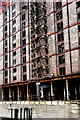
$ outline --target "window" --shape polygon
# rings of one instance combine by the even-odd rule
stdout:
[[[27,62],[26,61],[26,57],[27,56],[23,57],[23,63]]]
[[[13,44],[13,49],[16,48],[16,43]]]
[[[60,41],[64,41],[64,37],[63,32],[59,34],[57,34],[58,43]]]
[[[23,48],[22,51],[23,54],[26,54],[26,48]]]
[[[56,10],[60,10],[62,6],[62,2],[56,2]]]
[[[4,37],[7,38],[7,34],[6,32]]]
[[[62,18],[62,11],[60,11],[60,12],[56,14],[56,18],[57,20],[61,20]]]
[[[13,80],[16,80],[17,79],[15,75],[13,78]]]
[[[59,71],[60,75],[65,75],[65,67],[61,67],[63,68],[59,68]]]
[[[80,20],[80,13],[78,13],[78,14],[77,17],[78,15],[78,20]]]
[[[27,65],[23,66],[23,72],[26,72],[26,66]]]
[[[5,27],[5,31],[7,31],[7,24]]]
[[[16,20],[13,20],[12,22],[13,26],[16,22]]]
[[[8,57],[9,56],[5,55],[5,61],[7,61]]]
[[[46,54],[48,54],[48,49],[46,47],[45,50]]]
[[[22,39],[22,44],[23,46],[26,45],[26,39],[24,39],[23,41]]]
[[[7,15],[7,11],[6,10],[4,14],[6,18]]]
[[[14,53],[13,51],[13,56],[17,55],[16,54],[16,50]]]
[[[27,8],[26,4],[25,6],[22,7],[22,10],[26,10]]]
[[[13,71],[14,74],[16,72],[16,68],[14,68]]]
[[[23,22],[22,25],[22,27],[25,27],[25,22]]]
[[[14,35],[12,39],[15,40],[16,39],[16,35]]]
[[[23,75],[23,81],[26,81],[27,76],[25,75]]]
[[[6,54],[8,50],[6,49],[8,48],[5,48],[5,52]]]
[[[8,63],[5,63],[5,68],[9,67],[8,66]]]
[[[5,77],[9,76],[8,75],[8,71],[5,71]]]
[[[61,22],[57,24],[57,31],[61,31],[63,28],[63,22]]]
[[[7,40],[4,41],[5,46],[7,46]]]
[[[75,3],[77,4],[77,8],[80,7],[80,1]]]
[[[59,53],[63,53],[64,51],[64,43],[60,45],[58,45],[58,51]]]
[[[26,30],[22,31],[22,37],[25,37],[26,35],[26,31],[24,31]]]
[[[15,3],[12,7],[12,10],[14,10],[16,6],[16,5]]]
[[[5,84],[7,84],[8,83],[8,79],[6,78],[5,80]]]
[[[16,16],[16,12],[13,12],[12,15],[12,17],[15,17]]]
[[[61,56],[59,56],[59,64],[61,64],[65,63],[65,56],[63,55]]]
[[[13,60],[13,65],[17,64],[16,63],[16,59]]]
[[[22,15],[22,20],[25,20],[25,14]]]
[[[14,27],[12,31],[13,33],[16,32],[16,27]]]

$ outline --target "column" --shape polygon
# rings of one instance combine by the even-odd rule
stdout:
[[[41,99],[43,100],[44,97],[43,92],[43,86],[41,86],[41,92],[40,90],[41,94]]]
[[[17,86],[17,96],[18,102],[20,99],[20,93],[19,86]]]
[[[12,100],[11,88],[10,86],[9,89],[9,100]]]
[[[53,87],[52,80],[51,82],[51,100],[55,100],[54,99]]]
[[[40,100],[40,83],[36,83],[36,87],[37,93],[37,100]]]
[[[66,95],[68,101],[69,99],[69,93],[68,84],[68,80],[66,80]]]

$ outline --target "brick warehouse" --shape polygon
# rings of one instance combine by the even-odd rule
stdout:
[[[1,86],[0,91],[1,89],[0,94],[2,93],[2,100],[10,101],[13,100],[69,100],[80,100],[80,49],[80,1],[78,0],[51,0],[49,3],[48,0],[42,1],[44,0],[33,0],[35,1],[29,0],[13,0],[8,1],[10,0],[6,1],[1,1],[0,8],[0,84]]]

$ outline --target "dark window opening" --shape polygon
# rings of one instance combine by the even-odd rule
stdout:
[[[16,48],[16,43],[14,43],[13,46],[13,48]]]
[[[59,64],[61,64],[65,63],[65,56],[63,55],[61,56],[59,56]]]
[[[46,47],[45,50],[46,54],[48,54],[48,49]]]
[[[64,37],[63,32],[57,35],[58,41],[59,42],[60,41],[64,41]]]
[[[64,43],[60,45],[58,45],[58,51],[59,53],[63,53],[64,51]]]
[[[26,31],[22,31],[22,37],[25,37],[26,35]]]
[[[16,20],[13,20],[12,22],[13,26],[16,22]]]
[[[25,27],[25,22],[23,22],[22,25],[22,27]]]
[[[80,20],[80,13],[78,13],[78,14],[77,17],[78,15],[78,20]]]
[[[9,67],[8,66],[8,63],[5,63],[5,68]]]
[[[26,72],[26,66],[27,65],[23,66],[23,72]]]
[[[26,81],[27,76],[25,75],[23,75],[23,81]]]
[[[16,59],[13,60],[13,65],[16,64]]]
[[[8,83],[8,79],[6,78],[5,80],[5,84],[7,84]]]
[[[60,10],[62,7],[62,2],[56,2],[56,10]]]
[[[60,11],[60,12],[56,14],[56,18],[57,20],[61,20],[62,18],[62,11]]]
[[[16,35],[14,35],[12,39],[15,40],[16,39]]]
[[[8,57],[9,56],[5,55],[5,61],[7,61]]]
[[[23,46],[26,45],[26,39],[24,39],[23,41],[22,39],[22,44]]]
[[[8,51],[6,47],[5,49],[5,53],[9,52]]]
[[[12,15],[12,17],[15,17],[16,16],[16,12],[13,12]]]
[[[16,27],[14,27],[12,31],[13,33],[16,32]]]
[[[26,54],[26,48],[23,48],[22,51],[23,54]]]
[[[6,70],[5,72],[5,77],[7,77],[8,76],[8,72]]]
[[[13,70],[13,72],[14,74],[17,70],[15,67]]]
[[[15,77],[14,75],[13,80],[16,80],[16,76]]]
[[[4,37],[7,38],[7,34],[6,32]]]
[[[65,67],[61,67],[63,68],[59,68],[59,71],[60,75],[65,75]]]
[[[75,3],[77,4],[77,8],[80,7],[80,1]]]
[[[63,28],[63,22],[61,22],[57,24],[57,31],[61,31]]]
[[[27,56],[23,57],[23,63],[27,62],[26,61],[26,57]]]
[[[7,40],[4,41],[5,45],[6,47],[7,45]]]
[[[13,51],[13,56],[17,55],[16,54],[16,50],[14,53]]]
[[[7,26],[5,26],[5,31],[7,31]]]
[[[25,20],[25,14],[22,15],[22,20]]]
[[[12,10],[14,10],[16,6],[16,5],[15,3],[12,7]]]

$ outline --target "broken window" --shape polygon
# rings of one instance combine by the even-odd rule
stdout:
[[[59,56],[59,64],[61,64],[65,63],[65,56],[63,55],[61,56]]]
[[[12,31],[13,33],[16,32],[16,27],[14,27]]]
[[[59,68],[59,71],[60,75],[65,75],[65,67],[61,67],[63,68]]]
[[[64,51],[64,43],[60,45],[58,45],[58,51],[59,53],[63,53]]]
[[[13,6],[12,5],[12,10],[14,10],[16,6],[15,2]]]
[[[16,12],[13,12],[12,15],[12,17],[15,17],[16,16]]]

